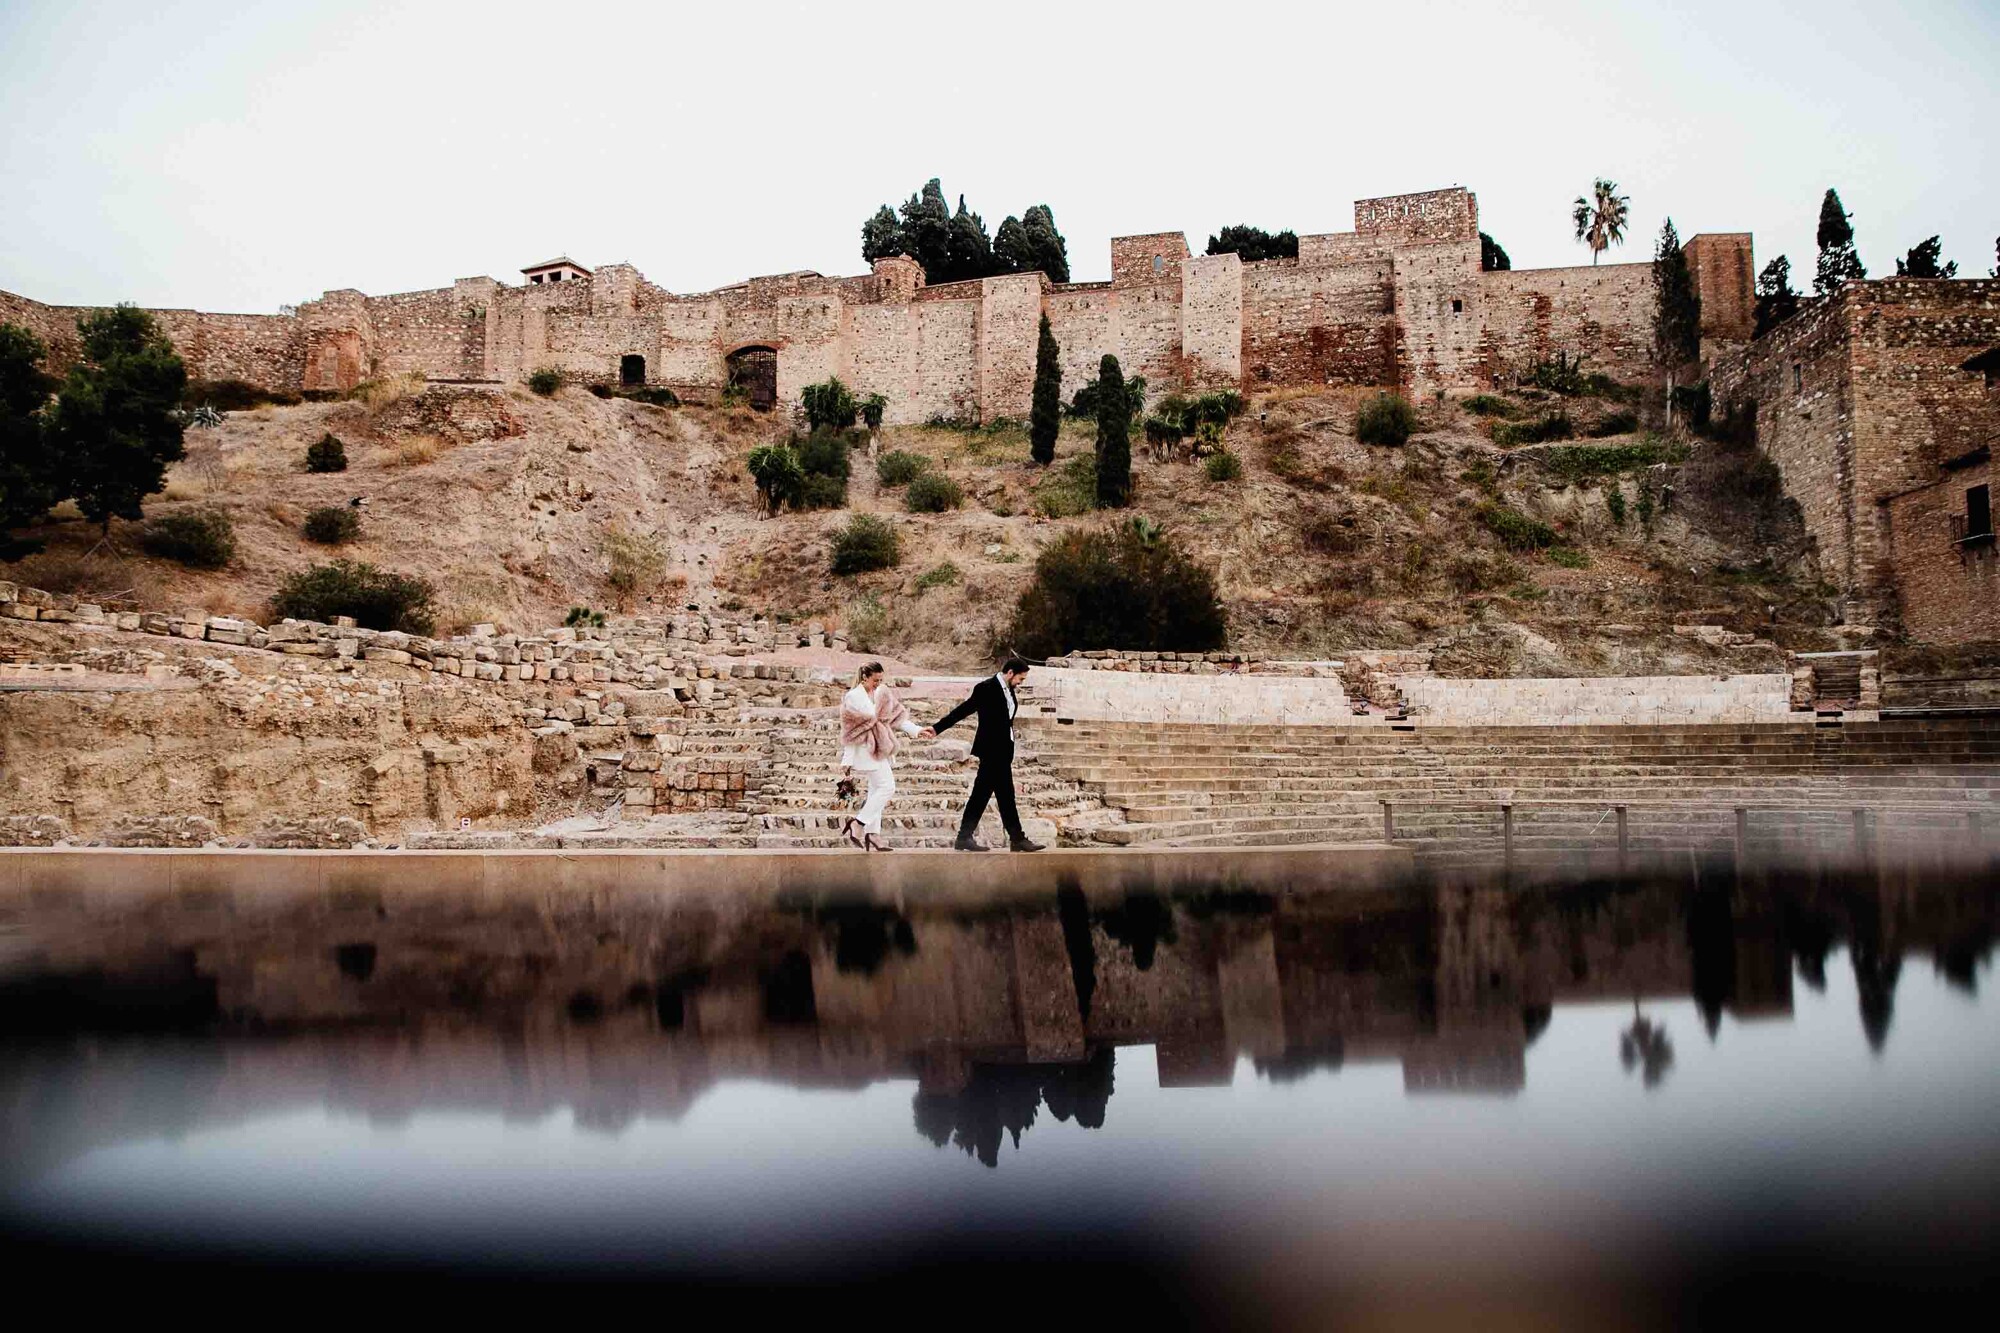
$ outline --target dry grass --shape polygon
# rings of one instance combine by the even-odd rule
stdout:
[[[368,415],[372,417],[391,405],[422,391],[427,381],[422,374],[410,373],[365,382],[357,386],[351,397],[362,404]]]
[[[170,594],[161,580],[142,563],[108,551],[85,548],[53,548],[25,558],[6,568],[7,580],[53,593],[77,596],[79,600],[122,609],[157,609],[167,604]]]
[[[445,441],[435,435],[418,435],[399,438],[393,446],[394,452],[390,461],[390,466],[407,467],[421,466],[434,462],[446,448]]]

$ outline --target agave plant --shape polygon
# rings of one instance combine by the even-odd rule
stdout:
[[[1572,214],[1576,240],[1589,244],[1593,255],[1593,266],[1597,263],[1600,255],[1611,244],[1622,243],[1628,218],[1629,198],[1618,193],[1616,183],[1599,177],[1594,182],[1592,194],[1589,198],[1580,195],[1574,202]]]

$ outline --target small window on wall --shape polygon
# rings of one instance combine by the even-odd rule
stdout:
[[[1793,385],[1794,392],[1802,392],[1802,365],[1795,363],[1791,367],[1792,371]]]
[[[1451,302],[1452,312],[1456,314],[1463,312],[1463,303],[1462,299],[1454,298]]]
[[[530,279],[531,284],[541,284],[543,281],[543,275],[533,275]]]
[[[1989,485],[1982,484],[1968,488],[1966,493],[1965,534],[1966,539],[1989,538],[1993,536]]]
[[[1152,268],[1155,273],[1163,272],[1165,265],[1165,261],[1163,256],[1156,255],[1152,257]]]

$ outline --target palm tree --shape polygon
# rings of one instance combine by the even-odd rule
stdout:
[[[1591,199],[1580,196],[1574,201],[1572,217],[1575,227],[1575,239],[1588,244],[1592,250],[1594,266],[1603,251],[1611,244],[1622,243],[1628,216],[1629,198],[1618,193],[1615,182],[1600,178],[1595,180]]]
[[[1673,1048],[1663,1024],[1656,1024],[1642,1016],[1635,996],[1633,1025],[1620,1034],[1620,1061],[1626,1072],[1641,1069],[1644,1088],[1656,1088],[1664,1078],[1674,1059]]]

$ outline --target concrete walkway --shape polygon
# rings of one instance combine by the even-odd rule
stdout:
[[[371,851],[32,848],[0,850],[0,904],[55,895],[135,897],[209,893],[259,898],[362,894],[411,899],[441,895],[579,900],[723,893],[753,898],[834,895],[938,901],[1048,895],[1072,885],[1091,895],[1133,892],[1278,891],[1380,886],[1402,881],[1413,865],[1407,849],[1376,842],[1255,848],[1177,849],[1053,849],[1032,855],[915,850],[885,854],[817,850]]]

